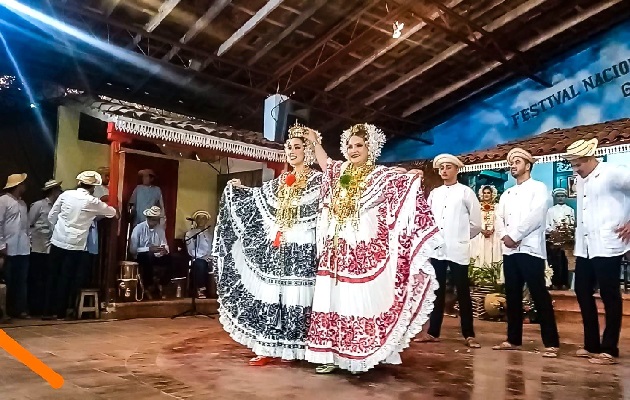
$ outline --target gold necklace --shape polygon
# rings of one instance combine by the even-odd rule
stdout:
[[[274,246],[279,247],[282,233],[291,228],[294,224],[298,216],[299,206],[303,190],[306,188],[309,175],[311,171],[307,166],[303,170],[296,172],[286,172],[281,175],[277,193],[278,199],[278,207],[276,213],[276,223],[279,229],[274,240]]]
[[[355,224],[355,229],[358,222],[359,200],[367,185],[366,180],[367,176],[374,170],[375,166],[371,164],[366,164],[356,167],[351,163],[340,177],[335,186],[332,199],[332,212],[338,223],[339,228],[350,220]]]
[[[347,222],[351,222],[355,231],[358,230],[359,212],[359,200],[365,189],[367,187],[366,178],[376,168],[371,163],[367,163],[356,168],[353,164],[348,165],[335,185],[331,201],[332,215],[337,221],[335,228],[333,239],[333,245],[336,250],[338,247],[338,241],[340,232]],[[338,258],[336,260],[333,273],[335,277],[335,284],[337,284],[339,279],[338,270]]]

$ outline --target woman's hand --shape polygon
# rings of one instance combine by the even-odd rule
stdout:
[[[319,140],[316,131],[310,128],[306,128],[307,133],[306,137],[313,146],[318,143],[319,143]]]

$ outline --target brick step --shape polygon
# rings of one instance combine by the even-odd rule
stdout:
[[[571,291],[550,291],[554,304],[554,310],[558,311],[575,312],[579,313],[580,311],[579,305],[575,293]],[[630,316],[630,295],[624,294],[623,299],[624,305],[623,310],[624,316]],[[604,313],[604,305],[598,293],[595,297],[599,313]]]

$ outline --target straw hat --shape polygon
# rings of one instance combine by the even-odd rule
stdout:
[[[76,178],[78,182],[87,185],[93,186],[97,186],[102,184],[102,178],[100,174],[94,171],[83,171]]]
[[[519,157],[533,164],[536,162],[536,159],[527,151],[521,148],[516,147],[516,148],[511,149],[508,153],[506,158],[508,163],[511,164],[514,157]]]
[[[24,182],[27,178],[27,174],[25,173],[21,173],[23,174],[13,174],[8,176],[6,185],[5,185],[4,189],[8,189],[13,188]]]
[[[584,157],[594,157],[597,149],[598,144],[598,140],[595,138],[588,140],[580,139],[568,146],[567,151],[563,156],[566,160],[573,160]]]
[[[563,194],[564,196],[568,196],[568,193],[566,189],[562,188],[557,188],[552,191],[552,196],[555,196],[559,194]]]
[[[446,153],[438,155],[434,158],[433,163],[433,168],[436,169],[440,168],[441,165],[445,163],[449,163],[454,165],[458,168],[460,168],[464,167],[464,165],[460,159],[453,155]]]
[[[53,188],[61,186],[62,182],[61,181],[59,182],[53,179],[47,181],[42,189],[44,191],[46,191]]]
[[[147,217],[150,217],[157,218],[161,217],[161,208],[156,206],[151,207],[151,208],[144,210],[143,215]]]
[[[196,220],[197,217],[204,216],[209,220],[211,218],[210,214],[206,211],[202,210],[199,210],[194,213],[191,218],[192,220]]]

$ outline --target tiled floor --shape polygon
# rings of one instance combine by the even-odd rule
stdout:
[[[622,340],[622,364],[611,367],[594,366],[585,361],[571,356],[581,339],[581,326],[564,324],[560,327],[563,344],[561,358],[544,361],[535,349],[540,343],[537,326],[526,326],[525,352],[493,352],[489,347],[503,339],[505,325],[501,323],[477,322],[477,335],[484,348],[470,352],[463,346],[458,336],[457,320],[446,317],[442,343],[433,344],[414,344],[404,352],[402,366],[382,366],[361,376],[340,373],[328,376],[314,375],[312,366],[305,363],[290,365],[272,365],[261,368],[248,367],[247,361],[251,355],[247,350],[236,344],[224,333],[216,320],[199,317],[178,319],[144,319],[92,323],[50,324],[40,326],[4,327],[5,331],[63,376],[66,382],[60,390],[54,390],[24,366],[0,351],[0,399],[62,399],[66,400],[113,399],[121,400],[168,399],[252,400],[273,399],[345,399],[412,400],[437,398],[494,400],[505,399],[630,399],[630,369],[626,360],[630,355],[630,339]]]

